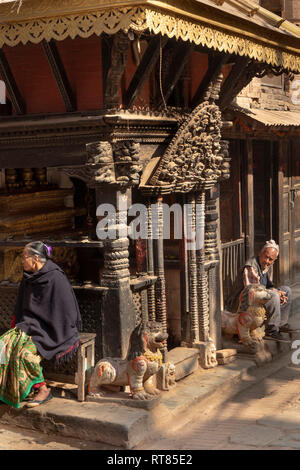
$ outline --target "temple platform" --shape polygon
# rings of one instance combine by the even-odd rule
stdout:
[[[0,422],[11,424],[31,429],[37,429],[45,433],[78,438],[89,442],[102,442],[107,449],[133,449],[141,443],[171,427],[175,430],[189,421],[193,416],[197,404],[197,414],[224,403],[238,393],[258,382],[291,363],[293,350],[290,345],[268,341],[268,345],[273,359],[262,364],[252,359],[239,356],[231,363],[206,370],[199,368],[189,375],[176,382],[176,386],[170,390],[161,392],[161,398],[158,405],[150,409],[139,408],[111,402],[104,403],[90,402],[79,402],[74,398],[55,397],[47,404],[29,409],[23,407],[18,410],[13,409],[4,404],[0,404]],[[300,328],[300,285],[292,286],[294,300],[292,316],[289,323],[295,328]],[[300,333],[294,333],[292,340],[300,339]]]

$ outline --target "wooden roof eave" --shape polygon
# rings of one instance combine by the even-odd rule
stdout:
[[[193,0],[188,3],[188,11],[179,0],[167,0],[163,1],[153,0],[87,0],[83,2],[72,0],[62,2],[55,0],[51,2],[36,0],[24,0],[18,12],[12,8],[10,3],[0,3],[0,48],[4,45],[14,46],[20,43],[25,44],[29,42],[36,43],[53,40],[63,40],[68,37],[88,37],[94,34],[99,35],[103,33],[114,34],[118,31],[132,29],[139,32],[147,31],[156,35],[160,34],[207,47],[213,49],[250,58],[276,67],[280,67],[293,72],[300,72],[300,36],[293,32],[286,33],[286,22],[284,32],[280,32],[279,27],[274,29],[274,21],[270,21],[269,27],[263,27],[246,18],[242,18],[226,11],[222,11]]]

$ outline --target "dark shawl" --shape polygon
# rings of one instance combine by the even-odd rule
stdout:
[[[15,312],[15,321],[16,327],[20,329],[30,336],[42,358],[49,360],[54,358],[57,363],[68,360],[74,355],[80,344],[78,331],[81,327],[81,319],[78,304],[73,290],[65,274],[60,267],[49,259],[40,270],[33,273],[24,272],[23,278],[20,284]]]

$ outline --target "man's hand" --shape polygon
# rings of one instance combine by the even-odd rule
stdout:
[[[280,304],[283,305],[287,302],[288,299],[286,295],[286,292],[278,290],[276,291],[279,293],[280,299]]]

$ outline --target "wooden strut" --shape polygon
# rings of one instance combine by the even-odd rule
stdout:
[[[180,44],[177,48],[178,49],[171,60],[171,61],[167,75],[164,81],[165,83],[165,89],[163,93],[165,102],[167,103],[176,85],[180,79],[182,75],[185,68],[187,62],[194,49],[193,45]],[[159,103],[162,105],[162,102]]]
[[[126,108],[131,108],[138,97],[141,90],[143,86],[149,77],[159,57],[160,49],[160,44],[163,48],[169,40],[165,35],[160,41],[160,37],[155,37],[151,39],[138,67],[129,85],[124,98],[124,104]]]
[[[207,71],[196,92],[192,100],[191,105],[192,110],[197,106],[203,101],[205,94],[208,90],[211,85],[215,82],[222,71],[223,67],[229,59],[230,55],[228,54],[218,54],[216,57],[212,52],[209,56],[209,62]]]
[[[70,85],[66,72],[57,48],[55,41],[53,39],[49,42],[43,39],[42,44],[43,48],[49,63],[57,85],[63,100],[67,112],[71,112],[76,110],[75,98]]]
[[[240,91],[245,86],[250,82],[253,77],[254,76],[250,75],[248,83],[240,78],[246,73],[246,69],[250,61],[248,57],[239,57],[234,65],[231,70],[223,85],[220,93],[219,104],[220,109],[226,108]],[[241,87],[239,87],[240,79],[241,81]]]
[[[9,96],[13,106],[17,115],[22,115],[26,113],[26,107],[11,70],[4,51],[0,48],[0,73],[1,77],[4,82]]]

